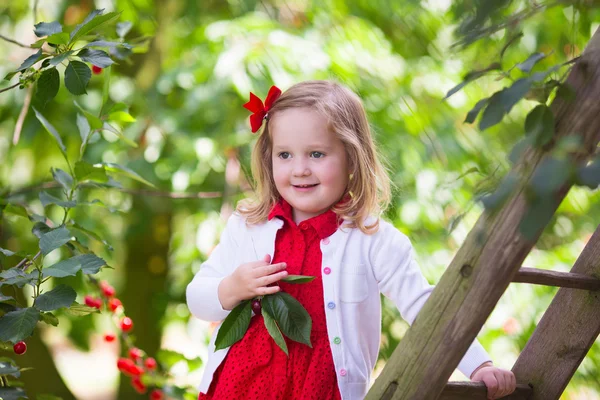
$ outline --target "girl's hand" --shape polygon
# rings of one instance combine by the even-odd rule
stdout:
[[[500,368],[494,367],[492,363],[486,362],[476,369],[470,379],[475,382],[481,381],[487,386],[487,395],[488,399],[497,399],[511,394],[516,389],[516,379],[512,371],[506,370]]]
[[[222,280],[218,288],[218,294],[220,302],[224,309],[228,310],[232,309],[243,300],[251,299],[258,296],[262,296],[280,291],[280,286],[268,286],[278,281],[288,275],[287,271],[281,271],[287,267],[286,263],[270,264],[271,256],[267,254],[262,260],[243,264],[238,267],[233,273]]]

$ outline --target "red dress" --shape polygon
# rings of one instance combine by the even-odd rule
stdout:
[[[341,400],[326,325],[321,273],[322,255],[320,248],[320,241],[333,234],[338,226],[336,214],[331,210],[306,220],[297,225],[293,222],[291,206],[282,198],[272,209],[268,218],[280,217],[284,222],[282,228],[278,230],[275,245],[275,252],[272,263],[287,262],[287,272],[292,275],[308,275],[316,277],[312,282],[301,284],[280,283],[281,289],[293,296],[305,307],[312,319],[311,343],[314,348],[285,338],[289,353],[289,357],[279,348],[267,332],[261,315],[253,316],[248,330],[242,339],[231,347],[225,359],[216,370],[207,394],[200,393],[199,400],[261,399],[268,400]]]

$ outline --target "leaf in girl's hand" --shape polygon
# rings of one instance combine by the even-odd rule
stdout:
[[[298,342],[303,343],[312,348],[310,337],[312,325],[312,321],[310,316],[304,307],[294,297],[287,293],[283,292],[279,292],[274,294],[264,296],[261,301],[262,308],[268,313],[273,316],[284,335],[293,340]]]
[[[251,303],[250,301],[244,301],[233,309],[225,319],[220,328],[215,341],[215,350],[218,350],[226,348],[232,345],[241,339],[247,331],[252,316]]]
[[[274,317],[269,314],[263,307],[261,313],[263,317],[266,329],[279,347],[289,356],[287,345],[283,336],[280,330],[275,321]]]
[[[310,282],[316,278],[314,276],[294,275],[289,275],[284,278],[281,279],[282,281],[293,284],[306,283]]]

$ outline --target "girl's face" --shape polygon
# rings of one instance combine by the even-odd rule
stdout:
[[[296,224],[322,213],[338,202],[345,193],[349,177],[348,159],[343,142],[327,129],[327,119],[318,112],[308,108],[292,108],[280,112],[270,123],[273,144],[272,155],[272,163],[274,180],[278,193],[293,207],[293,217]]]

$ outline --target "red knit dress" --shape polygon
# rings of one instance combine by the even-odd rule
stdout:
[[[280,281],[281,289],[293,296],[305,307],[312,319],[311,343],[313,348],[286,338],[289,353],[289,357],[278,347],[265,328],[262,315],[252,316],[248,331],[240,341],[232,345],[226,357],[216,371],[207,394],[200,393],[199,400],[259,399],[264,400],[337,400],[341,398],[338,388],[335,370],[326,325],[321,273],[322,255],[319,243],[335,232],[338,227],[335,213],[331,210],[306,220],[296,225],[292,217],[292,207],[282,198],[272,209],[268,218],[280,217],[285,223],[277,232],[274,255],[272,263],[286,262],[289,275],[308,275],[316,277],[312,282],[301,284],[288,284]]]

